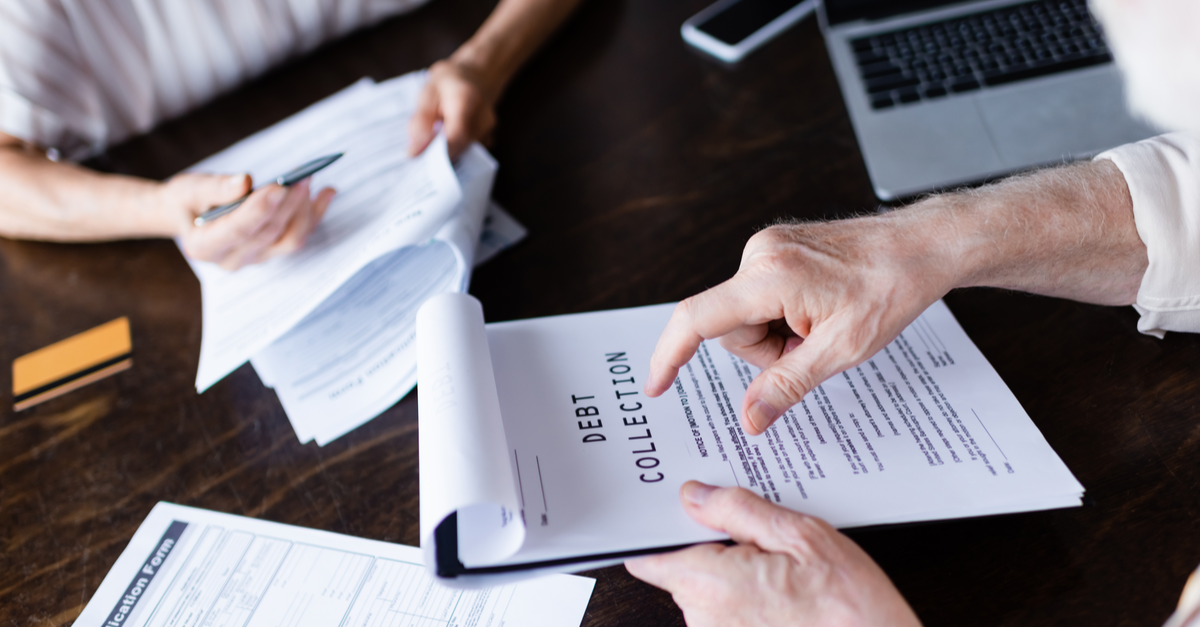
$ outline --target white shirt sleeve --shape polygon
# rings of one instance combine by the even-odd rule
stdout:
[[[1163,337],[1166,331],[1200,332],[1200,136],[1177,132],[1114,148],[1095,157],[1112,161],[1123,174],[1131,194],[1137,231],[1147,249],[1149,265],[1141,283],[1134,306],[1141,315],[1137,328],[1143,333]]]
[[[1163,627],[1200,627],[1200,567],[1189,578],[1179,601],[1177,609]]]

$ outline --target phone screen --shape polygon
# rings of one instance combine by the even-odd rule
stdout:
[[[735,45],[797,5],[801,0],[740,0],[694,27],[727,45]]]

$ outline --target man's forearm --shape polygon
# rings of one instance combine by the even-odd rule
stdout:
[[[471,68],[488,78],[493,93],[489,95],[494,100],[521,66],[566,18],[582,0],[500,0],[499,4],[475,34],[454,53],[453,60]]]
[[[645,391],[650,397],[663,395],[704,339],[721,338],[722,347],[763,370],[745,391],[740,416],[747,433],[761,433],[823,381],[866,360],[883,349],[931,305],[954,287],[994,286],[1112,305],[1133,303],[1148,265],[1146,250],[1139,237],[1124,176],[1112,163],[1102,161],[1050,169],[975,190],[930,197],[908,208],[877,216],[842,221],[776,225],[757,234],[748,241],[738,273],[732,279],[678,304],[652,356]]]
[[[1133,304],[1148,263],[1146,249],[1137,232],[1130,195],[1123,174],[1111,162],[1102,160],[1054,168],[1016,177],[978,189],[930,197],[907,210],[926,220],[928,231],[922,235],[933,249],[943,251],[945,262],[955,265],[954,287],[977,286],[999,287],[1108,305]]]
[[[168,215],[154,202],[160,185],[156,182],[131,177],[101,174],[73,164],[49,161],[38,151],[13,140],[0,139],[0,237],[57,241],[89,241],[144,237],[173,236],[178,228],[178,216]]]

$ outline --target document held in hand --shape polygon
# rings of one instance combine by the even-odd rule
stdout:
[[[415,314],[419,305],[433,293],[465,290],[475,262],[523,235],[523,230],[488,201],[497,165],[485,149],[474,143],[452,165],[441,135],[417,158],[408,157],[408,125],[426,78],[421,71],[380,83],[365,79],[194,166],[194,172],[249,172],[261,182],[316,156],[345,152],[343,158],[313,175],[312,190],[329,185],[338,191],[325,217],[300,251],[230,273],[211,263],[189,260],[202,287],[204,324],[196,386],[201,392],[250,359],[264,384],[274,388],[301,442],[314,440],[323,445],[385,411],[416,385]]]
[[[843,528],[1079,506],[1083,489],[943,303],[937,302],[880,353],[819,386],[760,436],[747,436],[737,419],[745,390],[759,371],[711,341],[705,341],[666,394],[651,399],[642,392],[651,355],[673,304],[484,325],[481,304],[465,294],[442,294],[426,302],[417,315],[420,458],[421,540],[427,566],[448,584],[471,587],[548,572],[570,572],[616,563],[627,557],[728,538],[689,519],[679,503],[679,487],[691,478],[720,486],[741,486],[785,507],[817,516]]]

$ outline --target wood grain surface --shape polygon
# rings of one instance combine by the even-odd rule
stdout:
[[[161,500],[414,546],[418,539],[416,395],[411,394],[380,417],[326,447],[299,445],[276,398],[246,365],[201,396],[193,389],[201,332],[199,285],[173,244],[167,241],[64,245],[0,240],[0,551],[0,625],[52,627],[73,622],[153,504]],[[680,299],[732,276],[747,237],[775,220],[829,218],[877,208],[817,25],[809,19],[732,69],[703,58],[682,43],[678,26],[708,0],[591,0],[516,78],[501,104],[493,152],[501,164],[494,197],[530,230],[529,239],[479,269],[471,285],[491,321],[641,305]],[[979,289],[952,293],[945,300],[1088,492],[1084,508],[850,532],[890,575],[928,625],[1161,625],[1200,553],[1200,338],[1175,333],[1160,341],[1136,333],[1134,311]],[[437,0],[420,10],[331,44],[146,135],[114,148],[93,165],[112,171],[163,178],[365,76],[383,79],[429,65],[468,37],[492,8],[487,1]],[[25,412],[11,413],[11,363],[16,357],[122,315],[133,323],[134,368]],[[587,573],[598,580],[584,625],[682,625],[684,620],[668,596],[615,567]]]

